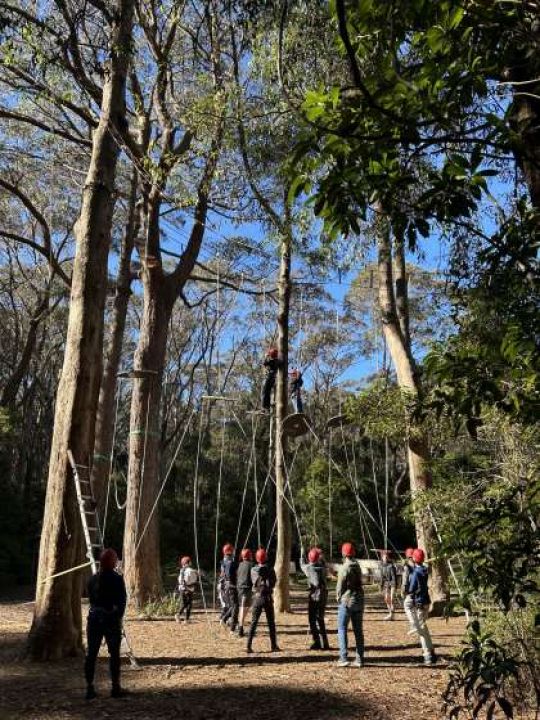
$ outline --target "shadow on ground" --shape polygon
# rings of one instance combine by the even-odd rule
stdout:
[[[225,686],[208,686],[155,691],[138,690],[121,699],[110,699],[103,690],[103,696],[89,702],[80,699],[80,690],[74,698],[73,693],[47,698],[46,702],[40,704],[38,696],[27,704],[23,700],[18,707],[0,717],[12,720],[47,717],[53,710],[54,716],[74,720],[96,720],[113,717],[117,720],[140,720],[147,718],[158,720],[177,718],[184,720],[235,720],[255,716],[260,720],[304,720],[308,715],[311,720],[325,720],[329,718],[345,720],[383,720],[383,716],[377,708],[364,698],[347,698],[331,692],[275,687],[230,685]],[[0,681],[0,698],[4,689]]]

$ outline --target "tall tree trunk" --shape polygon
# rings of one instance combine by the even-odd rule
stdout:
[[[74,488],[66,452],[71,449],[78,463],[88,463],[93,453],[95,421],[101,378],[104,310],[107,288],[107,265],[115,197],[116,166],[119,150],[112,133],[112,126],[118,127],[125,123],[125,86],[132,36],[133,0],[119,0],[111,27],[110,60],[104,82],[100,120],[93,136],[91,160],[83,191],[81,211],[76,228],[76,252],[74,262],[65,356],[56,399],[56,407],[41,542],[34,617],[28,640],[28,651],[32,658],[41,660],[71,656],[82,649],[81,596],[81,573],[72,573],[51,579],[52,575],[71,568],[80,562],[82,553],[80,522]]]
[[[161,591],[161,576],[159,544],[159,526],[157,510],[150,516],[158,492],[160,476],[160,411],[163,371],[165,363],[168,328],[176,295],[172,291],[171,277],[165,278],[160,266],[145,266],[143,277],[144,287],[144,307],[135,359],[135,370],[151,371],[144,377],[134,379],[131,407],[128,482],[124,543],[125,580],[131,604],[140,609]]]
[[[112,314],[110,335],[103,376],[100,390],[96,421],[95,443],[91,477],[93,490],[98,506],[102,510],[105,499],[107,479],[109,474],[116,415],[115,411],[117,386],[117,376],[120,364],[127,313],[131,291],[131,272],[130,268],[133,249],[139,226],[139,214],[136,208],[138,180],[137,172],[133,169],[131,181],[127,224],[121,246],[116,290]]]
[[[287,439],[283,432],[283,421],[288,413],[287,381],[288,377],[289,317],[291,288],[290,283],[291,255],[291,235],[286,233],[281,242],[281,252],[278,288],[278,339],[277,343],[280,361],[275,394],[276,442],[275,468],[276,486],[277,545],[275,567],[277,581],[275,595],[277,612],[290,612],[290,585],[289,578],[291,551],[291,518],[286,498],[287,494],[286,459]]]
[[[532,203],[536,210],[540,210],[540,82],[536,81],[531,76],[530,64],[526,62],[515,66],[507,71],[507,75],[512,82],[523,83],[527,81],[526,85],[522,84],[514,87],[514,94],[510,117],[510,122],[513,129],[519,137],[519,142],[515,144],[513,149],[516,160],[523,174],[528,187]],[[538,33],[538,41],[540,44],[540,33]]]
[[[384,335],[395,367],[399,387],[405,392],[417,397],[421,395],[421,387],[416,371],[408,334],[409,323],[406,293],[406,272],[403,244],[397,246],[397,286],[395,292],[393,280],[392,244],[390,236],[390,229],[386,220],[381,217],[377,237],[378,251],[378,283],[379,301]],[[434,556],[437,545],[436,533],[428,512],[419,508],[419,496],[431,487],[432,481],[428,466],[430,457],[427,439],[423,428],[411,423],[409,434],[408,447],[409,474],[418,545],[426,550],[428,556]],[[448,593],[448,578],[445,560],[439,560],[432,564],[431,582],[432,614],[439,614],[447,601]]]

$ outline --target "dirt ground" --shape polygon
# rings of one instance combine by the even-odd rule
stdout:
[[[134,670],[127,663],[123,668],[122,681],[130,695],[114,700],[109,697],[108,667],[105,652],[99,663],[96,680],[97,700],[85,702],[82,658],[42,665],[18,660],[31,619],[32,603],[4,602],[0,604],[0,720],[31,719],[52,720],[172,718],[191,720],[276,720],[325,720],[330,717],[345,720],[434,720],[441,717],[441,693],[445,685],[447,663],[458,645],[464,628],[463,619],[431,620],[429,624],[441,662],[431,669],[422,666],[419,646],[407,632],[407,624],[402,611],[393,622],[383,621],[384,611],[377,598],[368,598],[365,616],[366,667],[337,668],[336,608],[331,606],[327,612],[332,651],[310,651],[304,595],[295,593],[292,614],[278,617],[278,641],[282,652],[271,654],[265,624],[263,619],[254,643],[255,655],[245,655],[245,643],[220,626],[213,611],[196,611],[190,624],[178,624],[172,619],[142,620],[128,616],[126,628],[142,669]]]

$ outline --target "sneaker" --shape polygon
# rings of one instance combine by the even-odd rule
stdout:
[[[393,613],[388,613],[384,618],[385,621],[389,621],[393,620]]]
[[[324,645],[323,643],[323,650],[327,651],[331,650],[329,643],[325,643]]]
[[[427,666],[432,666],[436,663],[437,659],[437,658],[433,652],[432,654],[425,657],[424,658],[424,665]]]
[[[250,646],[247,646],[246,651],[247,654],[253,654],[254,651],[253,650]]]
[[[244,636],[244,630],[242,626],[239,626],[237,630],[237,634],[239,638],[243,638]]]
[[[362,659],[357,657],[353,663],[351,664],[355,667],[360,668],[364,667],[364,663]]]
[[[348,667],[350,664],[349,660],[345,659],[341,659],[337,662],[337,666],[340,667]]]
[[[310,647],[309,649],[312,650],[321,650],[322,648],[320,643],[318,642],[313,642]]]
[[[96,698],[97,694],[95,690],[93,685],[88,685],[87,688],[85,696],[86,701],[87,700],[91,700]]]

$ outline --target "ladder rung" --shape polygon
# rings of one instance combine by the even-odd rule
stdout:
[[[90,531],[94,531],[98,530],[98,528],[94,526],[87,526],[87,529]]]
[[[91,547],[102,548],[102,544],[101,543],[97,544],[95,543],[91,543]]]
[[[81,497],[84,499],[93,499],[91,495],[85,495],[81,494]]]
[[[90,467],[82,464],[75,464],[75,467],[80,468],[84,468],[88,469]]]
[[[96,515],[96,510],[86,510],[85,508],[84,513],[86,515]]]

